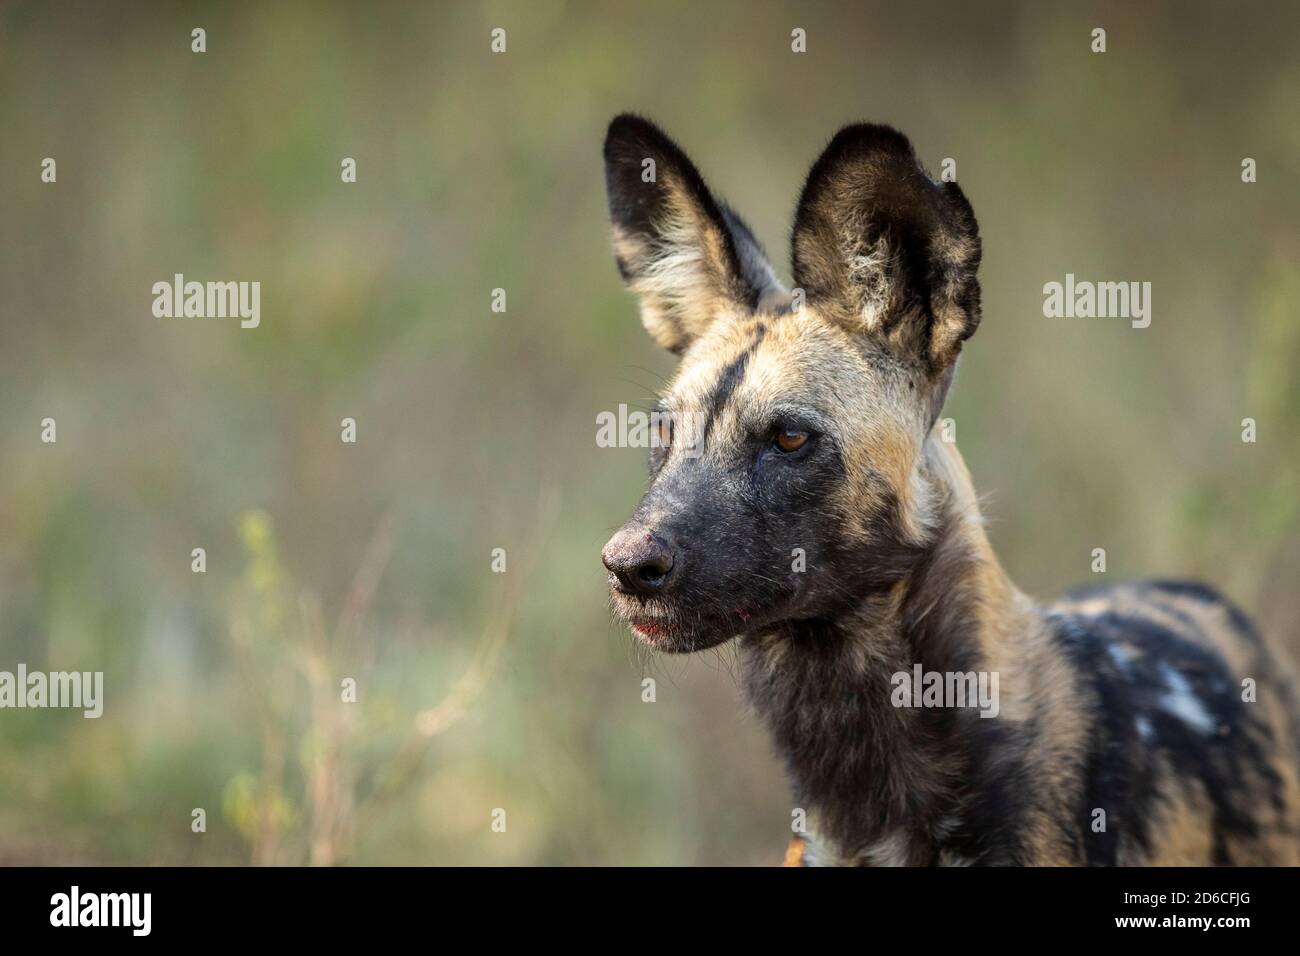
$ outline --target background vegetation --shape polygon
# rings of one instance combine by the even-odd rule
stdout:
[[[599,549],[642,490],[644,453],[595,447],[595,414],[624,402],[644,408],[673,363],[644,336],[608,252],[600,144],[610,116],[632,108],[663,123],[785,266],[788,223],[805,170],[840,124],[864,118],[901,126],[933,171],[950,156],[983,224],[985,322],[968,347],[948,412],[986,505],[993,540],[1014,579],[1040,597],[1091,581],[1090,549],[1107,548],[1110,578],[1152,574],[1211,578],[1297,652],[1300,470],[1300,212],[1299,7],[1289,4],[563,3],[249,4],[6,3],[0,11],[0,668],[104,670],[107,709],[98,721],[59,711],[0,711],[0,862],[638,864],[777,862],[789,830],[789,795],[762,731],[743,709],[729,653],[689,660],[648,660],[608,618]],[[178,271],[194,279],[261,280],[262,324],[153,318],[151,284]],[[1042,285],[1065,276],[1153,283],[1153,324],[1043,318]],[[357,678],[358,704],[338,703],[339,681]],[[507,28],[508,53],[489,53],[489,30]],[[339,442],[342,417],[358,420],[357,445]],[[58,184],[39,182],[43,157],[57,158]],[[359,182],[340,183],[342,157],[357,159]],[[190,550],[207,548],[208,573],[191,573]],[[793,27],[807,29],[808,53],[789,52]],[[508,290],[508,313],[489,311],[492,288]],[[1089,52],[1093,27],[1108,30],[1108,52]],[[207,54],[189,52],[194,26],[207,29]],[[44,417],[57,419],[57,444],[38,441]],[[1258,160],[1259,183],[1240,182],[1245,156]],[[1241,443],[1242,418],[1257,419],[1258,443]],[[658,679],[657,703],[641,702],[644,675]],[[191,810],[207,810],[207,833],[191,833]],[[495,547],[507,549],[507,573],[489,571]],[[507,833],[490,832],[495,807],[507,809]]]

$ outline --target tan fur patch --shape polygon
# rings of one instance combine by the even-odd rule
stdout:
[[[804,858],[806,846],[806,841],[798,837],[793,837],[790,841],[787,847],[782,864],[783,867],[802,867],[804,864]]]

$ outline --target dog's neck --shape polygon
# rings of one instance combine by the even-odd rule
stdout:
[[[868,595],[856,607],[832,620],[803,623],[743,641],[741,653],[746,694],[772,732],[792,778],[798,807],[805,810],[818,853],[834,862],[923,864],[979,852],[962,846],[963,832],[977,832],[966,795],[981,786],[996,788],[1006,782],[984,777],[1006,762],[999,736],[1025,716],[1025,700],[1008,699],[1006,673],[1000,673],[1002,720],[983,720],[974,706],[961,709],[896,706],[894,674],[913,674],[916,664],[926,673],[1004,672],[1024,659],[1023,647],[1037,631],[1035,608],[1009,581],[994,556],[982,526],[970,478],[956,449],[931,436],[925,447],[921,478],[936,502],[929,538],[906,576],[891,588]]]

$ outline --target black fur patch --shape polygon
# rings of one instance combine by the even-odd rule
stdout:
[[[760,323],[755,326],[754,338],[737,357],[724,368],[705,404],[707,417],[702,441],[706,443],[715,421],[742,381],[749,361],[766,334],[766,326]]]

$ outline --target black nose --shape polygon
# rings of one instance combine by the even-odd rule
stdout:
[[[675,565],[674,547],[668,539],[639,526],[620,529],[602,550],[602,561],[616,579],[618,588],[628,593],[651,594],[663,590]]]

